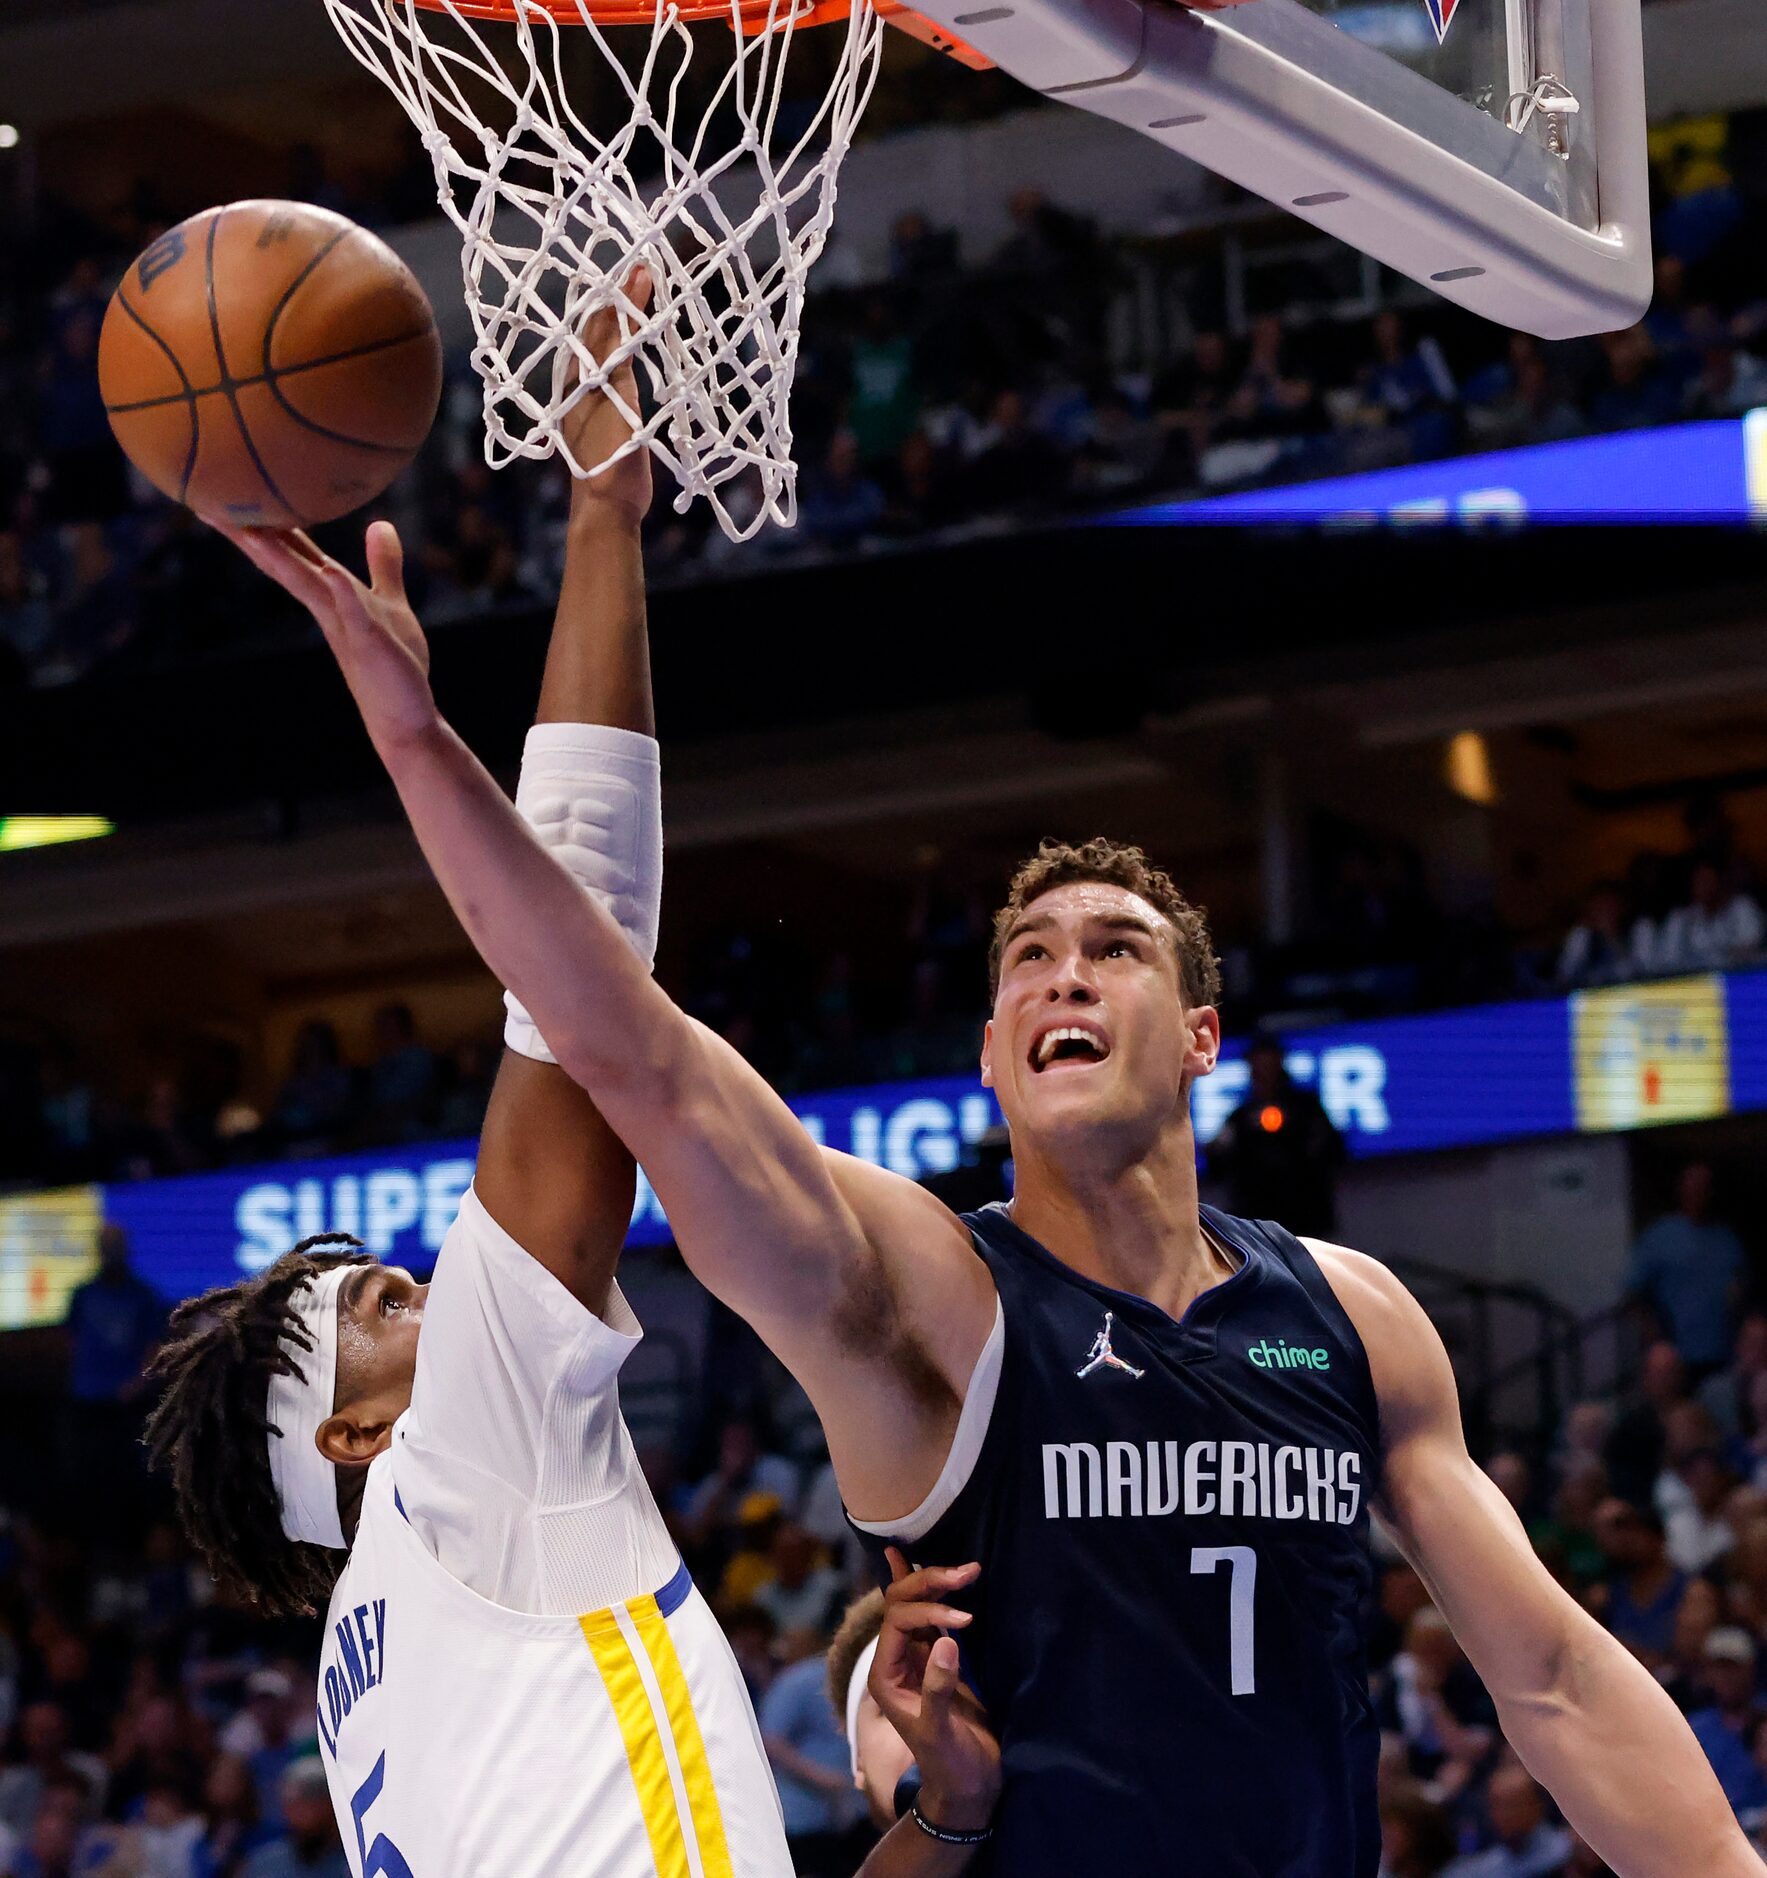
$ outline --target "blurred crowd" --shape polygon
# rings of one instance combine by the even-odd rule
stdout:
[[[867,279],[834,248],[814,277],[793,401],[802,501],[800,526],[732,545],[697,504],[683,517],[659,499],[650,523],[649,564],[656,580],[699,578],[794,557],[853,554],[955,529],[1029,523],[1053,513],[1310,477],[1690,418],[1736,416],[1767,401],[1767,306],[1757,262],[1767,217],[1767,110],[1707,121],[1657,140],[1657,291],[1649,316],[1626,332],[1552,346],[1487,325],[1436,301],[1343,312],[1342,296],[1306,261],[1272,271],[1266,298],[1232,304],[1221,265],[1191,268],[1171,333],[1131,348],[1112,340],[1113,319],[1158,238],[1108,239],[1088,216],[1025,188],[1010,201],[1011,233],[990,257],[960,257],[956,233],[907,206],[895,224],[884,278]],[[128,472],[110,437],[94,374],[98,334],[111,283],[168,215],[147,189],[100,228],[47,202],[0,259],[0,685],[66,683],[101,667],[193,654],[239,638],[248,587],[235,557]],[[545,601],[556,588],[569,483],[553,465],[484,468],[477,380],[457,358],[432,442],[389,502],[420,550],[412,584],[431,619]],[[426,211],[421,176],[397,179],[371,200],[341,192],[312,151],[296,152],[287,190],[381,225]],[[759,503],[759,489],[733,485],[727,497],[739,517]],[[288,629],[271,609],[262,630]]]
[[[1575,926],[1529,935],[1480,914],[1447,915],[1426,891],[1421,855],[1389,839],[1334,823],[1319,830],[1302,934],[1283,946],[1258,945],[1229,930],[1216,934],[1234,1031],[1479,1003],[1753,964],[1767,955],[1758,873],[1721,798],[1700,792],[1685,803],[1681,846],[1638,853],[1623,879],[1594,882]],[[478,1132],[501,1048],[496,1033],[426,1039],[410,1006],[390,1001],[373,1014],[367,1048],[352,1059],[333,1024],[319,1016],[302,1025],[266,1091],[235,1041],[194,1033],[173,1049],[160,1037],[155,1068],[133,1076],[32,1031],[0,1029],[0,1187],[138,1179],[420,1141],[465,1139]],[[665,979],[688,1011],[725,1037],[785,1093],[973,1072],[984,1017],[992,879],[945,864],[919,868],[905,889],[897,938],[869,958],[794,941],[775,924],[705,925]]]
[[[103,1272],[73,1300],[60,1477],[0,1512],[0,1878],[344,1878],[346,1869],[313,1739],[314,1622],[266,1623],[219,1600],[140,1477],[132,1437],[146,1402],[139,1369],[162,1329],[166,1304],[128,1270],[127,1248],[111,1233]],[[1725,1221],[1706,1165],[1682,1167],[1669,1208],[1638,1235],[1625,1301],[1637,1324],[1631,1377],[1485,1459],[1548,1569],[1653,1672],[1688,1720],[1746,1830],[1767,1841],[1767,1294],[1761,1282],[1767,1220]],[[745,1329],[711,1305],[713,1317],[695,1403],[683,1405],[680,1439],[645,1453],[646,1471],[693,1573],[721,1618],[755,1703],[801,1878],[847,1878],[871,1839],[823,1658],[844,1610],[866,1583],[812,1414]],[[1595,1878],[1607,1869],[1570,1831],[1503,1741],[1491,1699],[1420,1581],[1376,1528],[1377,1577],[1366,1631],[1382,1738],[1382,1878]]]

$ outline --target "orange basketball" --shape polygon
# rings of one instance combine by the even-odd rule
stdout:
[[[442,383],[441,346],[430,304],[409,268],[380,239],[331,211],[290,201],[252,200],[201,212],[161,236],[129,267],[106,312],[99,348],[100,387],[113,429],[126,454],[155,486],[209,520],[248,525],[314,524],[341,516],[379,494],[412,459],[434,420]]]

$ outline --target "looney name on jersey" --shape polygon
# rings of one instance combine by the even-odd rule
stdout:
[[[349,1716],[358,1701],[381,1681],[385,1672],[385,1598],[358,1605],[335,1621],[321,1669],[318,1730],[329,1755],[335,1760],[337,1735],[341,1722]]]
[[[1248,1441],[1134,1442],[1113,1439],[1100,1446],[1088,1442],[1042,1443],[1045,1518],[1149,1518],[1209,1515],[1350,1525],[1362,1504],[1362,1456],[1354,1450]]]

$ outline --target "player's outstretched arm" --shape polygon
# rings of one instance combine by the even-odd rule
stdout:
[[[581,892],[439,713],[429,686],[427,644],[404,594],[399,538],[388,523],[369,528],[367,585],[295,531],[229,531],[244,553],[306,606],[324,632],[436,878],[485,962],[524,1004],[562,1066],[585,1090],[652,1179],[695,1275],[757,1330],[803,1384],[821,1416],[848,1502],[860,1518],[891,1519],[912,1510],[939,1476],[970,1372],[994,1318],[993,1288],[954,1215],[909,1181],[820,1151],[777,1095],[722,1039],[688,1018],[661,991],[609,915]],[[880,1444],[875,1430],[888,1425],[896,1439]]]
[[[1760,1867],[1686,1722],[1654,1678],[1553,1580],[1535,1555],[1516,1513],[1465,1448],[1453,1371],[1440,1338],[1420,1306],[1384,1266],[1357,1253],[1308,1241],[1365,1343],[1378,1395],[1383,1435],[1383,1513],[1493,1697],[1504,1733],[1530,1772],[1549,1790],[1570,1823],[1620,1878],[1675,1878],[1695,1870],[1705,1878],[1759,1878]]]
[[[553,778],[549,793],[570,795],[573,776],[603,800],[627,798],[640,816],[639,794],[625,778],[647,766],[654,791],[655,734],[640,530],[652,496],[649,453],[639,449],[593,479],[573,484],[562,577],[536,717],[537,728],[523,767]],[[592,1311],[603,1312],[630,1219],[635,1187],[634,1160],[581,1086],[545,1056],[544,1045],[518,1012],[508,1028],[515,1045],[505,1053],[487,1110],[473,1184],[497,1224]],[[581,461],[601,461],[616,451],[625,421],[605,394],[588,395],[567,420],[569,439]],[[605,877],[619,874],[623,848],[646,849],[646,831],[625,825],[617,811],[598,852],[587,857]],[[582,335],[591,352],[604,359],[622,336],[612,309],[597,314]],[[654,940],[656,879],[619,882],[650,905],[635,909],[634,920]],[[648,297],[649,279],[640,269],[627,284],[630,297],[640,308]],[[630,404],[638,400],[630,363],[612,381]]]

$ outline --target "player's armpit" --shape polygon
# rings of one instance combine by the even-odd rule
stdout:
[[[1382,1440],[1381,1511],[1495,1701],[1504,1735],[1576,1829],[1621,1878],[1664,1878],[1694,1870],[1730,1878],[1759,1877],[1759,1866],[1687,1724],[1649,1673],[1554,1581],[1537,1558],[1517,1515],[1465,1446],[1454,1374],[1439,1334],[1399,1280],[1378,1262],[1342,1248],[1307,1241],[1365,1345],[1379,1402]]]
[[[843,1492],[859,1517],[887,1519],[910,1512],[933,1486],[943,1465],[970,1371],[993,1323],[993,1291],[960,1223],[940,1202],[900,1176],[821,1149],[778,1095],[728,1043],[698,1023],[682,1020],[652,1068],[595,1086],[603,1114],[637,1155],[667,1213],[685,1260],[704,1285],[751,1325],[805,1388],[823,1423]]]

